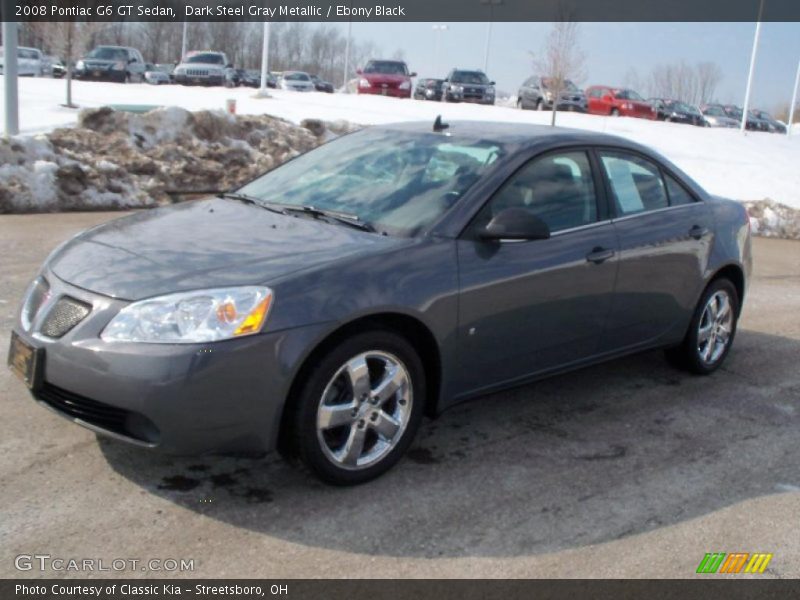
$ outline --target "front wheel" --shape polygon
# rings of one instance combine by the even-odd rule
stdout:
[[[307,466],[325,482],[337,485],[353,485],[368,481],[386,472],[401,458],[413,440],[422,418],[425,401],[425,372],[419,356],[408,341],[391,331],[376,330],[355,335],[330,351],[307,376],[296,400],[292,429],[294,448]]]
[[[667,350],[667,358],[674,364],[697,374],[710,374],[722,365],[734,341],[739,313],[739,298],[735,287],[729,279],[721,278],[711,283],[700,298],[684,341],[680,346]]]

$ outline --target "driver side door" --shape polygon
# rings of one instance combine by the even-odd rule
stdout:
[[[461,381],[457,395],[466,395],[580,362],[596,354],[613,297],[617,267],[617,236],[608,216],[604,193],[592,155],[585,149],[550,152],[531,160],[511,176],[492,197],[457,242],[460,284],[458,340]],[[532,241],[483,241],[479,234],[494,216],[509,208],[523,208],[544,221],[550,229],[551,238]]]

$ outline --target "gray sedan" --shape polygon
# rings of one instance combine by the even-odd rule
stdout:
[[[434,127],[421,123],[369,128],[334,140],[281,166],[229,194],[129,215],[78,235],[54,251],[29,286],[12,336],[9,362],[40,404],[91,430],[145,448],[180,454],[277,450],[299,456],[323,480],[337,484],[359,484],[388,470],[408,449],[424,415],[434,415],[462,401],[553,374],[647,349],[665,348],[670,361],[699,375],[717,370],[731,349],[751,267],[749,220],[741,204],[713,198],[666,159],[635,143],[605,135],[516,124],[454,123],[448,127],[438,119]]]

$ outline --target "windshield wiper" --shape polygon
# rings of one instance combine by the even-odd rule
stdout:
[[[255,205],[275,213],[286,215],[286,210],[282,207],[270,204],[253,197],[247,195],[236,193],[224,192],[218,194],[219,197],[229,199],[236,200],[248,204]]]
[[[346,213],[316,208],[312,206],[304,206],[282,205],[281,206],[285,212],[293,212],[310,215],[314,217],[324,217],[360,230],[370,232],[376,232],[375,228],[370,224],[360,220],[358,216]]]

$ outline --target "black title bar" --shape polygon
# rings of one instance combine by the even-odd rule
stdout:
[[[770,21],[800,21],[800,0],[744,0],[383,0],[207,0],[1,0],[4,14],[2,20],[31,21],[173,21],[284,21],[341,22],[351,21],[402,22],[517,22],[548,22],[562,20],[589,22],[619,21],[638,22],[705,22]]]

